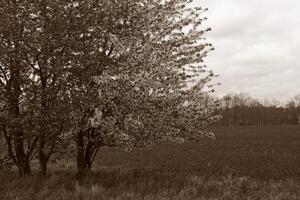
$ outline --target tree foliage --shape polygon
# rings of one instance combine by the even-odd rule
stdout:
[[[207,9],[191,6],[192,0],[179,0],[165,1],[157,0],[149,1],[143,0],[123,1],[59,0],[21,1],[5,0],[0,3],[0,38],[1,44],[0,55],[1,124],[8,146],[8,151],[15,164],[24,163],[29,166],[29,160],[36,149],[42,173],[46,173],[48,161],[58,142],[75,138],[77,149],[77,166],[81,175],[91,168],[93,160],[101,146],[121,146],[129,149],[135,146],[144,146],[162,141],[180,142],[203,136],[203,129],[219,118],[215,114],[216,102],[208,101],[208,93],[213,91],[209,82],[216,76],[203,64],[203,60],[214,47],[205,41],[204,34],[211,29],[202,27],[202,22],[207,19],[202,15]],[[24,162],[18,161],[15,157],[26,158]]]

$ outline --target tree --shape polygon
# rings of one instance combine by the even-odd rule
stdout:
[[[258,100],[251,97],[245,94],[232,94],[224,96],[221,100],[221,105],[223,105],[219,111],[222,115],[222,120],[217,124],[221,125],[230,126],[231,119],[234,118],[234,113],[236,116],[236,123],[232,124],[239,125],[269,125],[290,124],[294,124],[298,123],[298,116],[300,112],[299,107],[297,103],[297,96],[288,101],[285,106],[280,102],[276,100],[271,100],[265,99],[262,103]]]
[[[298,124],[299,123],[300,109],[300,95],[297,95],[293,97],[287,104],[288,105],[286,105],[289,112],[289,119],[288,119],[290,123],[294,124]]]
[[[28,70],[27,66],[25,65],[21,55],[22,37],[23,31],[21,20],[17,15],[20,11],[20,9],[16,3],[12,2],[1,1],[0,16],[0,39],[1,43],[0,50],[1,55],[0,58],[0,68],[1,72],[0,77],[0,95],[2,104],[1,109],[1,132],[4,136],[6,140],[8,151],[10,157],[18,168],[21,176],[31,174],[29,161],[37,141],[37,137],[26,132],[22,127],[24,124],[25,119],[28,115],[28,113],[24,112],[21,105],[23,95],[22,90],[26,82],[24,78]]]
[[[29,161],[36,145],[42,174],[46,174],[48,160],[53,152],[59,135],[65,130],[65,123],[68,119],[69,114],[68,106],[70,101],[67,91],[67,85],[68,63],[73,56],[73,52],[70,51],[71,47],[80,43],[76,36],[78,29],[72,9],[73,1],[18,1],[6,0],[8,1],[1,1],[1,57],[0,65],[1,69],[1,89],[4,95],[0,98],[4,100],[5,107],[2,111],[2,131],[6,139],[9,154],[19,168],[20,174],[30,174]],[[28,145],[27,151],[25,154],[24,145],[25,140]]]
[[[207,84],[216,76],[208,70],[202,61],[213,48],[210,43],[205,42],[204,34],[211,29],[204,29],[200,26],[205,19],[202,15],[206,10],[199,7],[191,7],[191,0],[153,1],[138,0],[130,1],[116,1],[64,0],[18,1],[6,0],[1,3],[1,77],[1,90],[8,93],[0,97],[4,104],[1,122],[4,128],[2,132],[6,137],[11,158],[14,159],[13,146],[19,146],[22,150],[24,142],[29,144],[27,154],[21,153],[19,157],[25,159],[28,166],[33,150],[37,150],[42,175],[46,175],[47,163],[55,149],[58,140],[76,138],[78,178],[83,178],[90,169],[100,147],[105,146],[119,146],[129,149],[135,146],[143,146],[162,141],[180,142],[202,136],[203,132],[199,130],[216,120],[214,110],[216,104],[208,101],[207,94],[213,91],[212,86]],[[8,123],[12,118],[15,123]],[[16,40],[11,43],[11,37]],[[11,138],[20,138],[18,141]]]
[[[127,147],[148,145],[161,141],[182,141],[193,136],[203,134],[197,129],[203,124],[207,125],[213,120],[211,111],[207,111],[204,115],[202,109],[210,109],[214,105],[204,105],[198,110],[194,108],[199,104],[193,103],[188,106],[184,105],[189,101],[200,102],[204,99],[200,97],[200,92],[215,75],[211,72],[205,75],[205,67],[202,63],[204,58],[213,48],[210,44],[202,41],[204,33],[209,30],[198,29],[204,19],[199,17],[204,10],[200,8],[188,8],[190,1],[137,1],[127,2],[121,1],[115,2],[105,1],[105,7],[101,11],[107,21],[102,21],[100,30],[104,32],[99,38],[103,57],[100,63],[100,70],[91,76],[86,73],[93,69],[86,61],[89,51],[83,53],[85,59],[77,61],[81,67],[80,72],[83,78],[74,75],[73,81],[79,79],[84,83],[81,88],[77,81],[71,93],[77,95],[70,98],[74,101],[73,106],[75,120],[72,129],[77,137],[77,159],[78,177],[84,177],[86,173],[91,167],[93,159],[101,146],[122,146]],[[193,131],[186,132],[187,125],[182,122],[188,122],[191,115],[190,124],[197,124]],[[193,87],[187,88],[187,82],[197,78],[201,80]],[[88,29],[97,32],[98,25],[94,25]],[[182,30],[187,27],[191,27],[187,34]],[[198,93],[198,100],[193,96]],[[182,123],[181,127],[175,123]],[[95,117],[99,122],[94,122]],[[113,20],[116,24],[110,24]],[[107,31],[102,27],[108,27]],[[205,119],[209,123],[204,123]]]

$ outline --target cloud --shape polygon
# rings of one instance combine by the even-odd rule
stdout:
[[[249,1],[245,0],[195,0],[195,4],[209,8],[207,26],[212,27],[213,31],[207,35],[208,40],[214,44],[216,51],[210,54],[206,60],[207,65],[211,66],[215,73],[220,75],[219,81],[223,84],[217,90],[217,94],[221,95],[233,92],[246,92],[260,99],[268,98],[286,101],[296,94],[300,93],[300,63],[298,60],[300,49],[300,0],[253,0]]]

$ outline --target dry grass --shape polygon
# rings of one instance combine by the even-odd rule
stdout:
[[[248,127],[220,128],[216,129],[218,139],[214,141],[210,140],[204,140],[197,143],[189,143],[181,145],[164,145],[142,150],[137,149],[130,153],[108,148],[102,149],[95,164],[94,171],[89,177],[84,185],[77,184],[75,180],[75,169],[70,161],[61,161],[50,166],[50,174],[44,181],[35,176],[21,179],[13,172],[0,174],[0,199],[7,200],[23,199],[28,200],[60,199],[69,200],[85,199],[89,200],[108,199],[190,199],[231,200],[240,199],[287,200],[300,199],[300,126],[279,126],[277,127]]]
[[[162,178],[159,181],[155,178],[151,178],[135,177],[133,173],[121,171],[117,175],[119,179],[115,180],[111,179],[111,185],[104,184],[92,177],[85,185],[78,185],[69,173],[67,172],[51,176],[45,180],[40,180],[37,178],[31,177],[20,180],[7,176],[10,180],[3,189],[5,190],[0,199],[13,200],[19,199],[26,200],[42,200],[46,199],[51,200],[83,200],[136,199],[156,199],[161,200],[174,199],[183,200],[187,199],[236,200],[254,199],[275,200],[295,200],[300,199],[300,185],[292,180],[272,181],[263,181],[254,179],[247,177],[236,177],[230,176],[205,178],[196,176],[185,177],[183,178],[171,176]],[[95,175],[100,179],[102,175]],[[165,185],[159,183],[166,182]],[[171,182],[180,180],[180,182]]]

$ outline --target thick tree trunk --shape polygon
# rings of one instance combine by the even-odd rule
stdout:
[[[84,161],[82,162],[78,162],[78,159],[77,161],[77,180],[81,180],[80,181],[84,180],[91,171],[92,164],[93,163]]]
[[[30,176],[31,174],[31,170],[30,165],[28,160],[24,160],[21,164],[20,162],[18,166],[17,164],[18,168],[19,174],[21,177],[26,176]]]
[[[19,175],[22,176],[26,176],[31,175],[31,171],[29,162],[29,158],[28,155],[25,154],[24,146],[24,142],[23,135],[22,131],[17,131],[14,135],[15,139],[14,139],[15,157],[15,163],[17,166],[19,171]]]
[[[14,139],[12,141],[12,139],[8,134],[6,129],[4,125],[2,128],[7,145],[7,148],[8,154],[10,158],[14,163],[18,169],[19,175],[22,176],[26,176],[31,175],[30,164],[30,163],[29,159],[32,152],[31,151],[27,154],[25,154],[24,147],[24,141],[22,138],[23,134],[22,133],[17,131],[12,134]],[[32,148],[34,147],[33,145]]]
[[[44,177],[46,176],[47,172],[47,166],[48,160],[47,156],[44,151],[45,149],[45,140],[44,142],[45,138],[43,134],[39,137],[38,155],[38,156],[40,167],[40,175]]]
[[[44,177],[47,175],[47,161],[45,160],[41,160],[39,161],[40,165],[40,175]]]
[[[86,177],[86,173],[87,173],[85,169],[84,146],[84,134],[81,130],[77,135],[77,178],[78,180],[82,180]]]
[[[88,142],[88,144],[86,146],[84,143],[84,133],[81,131],[80,131],[77,136],[77,180],[82,181],[86,178],[87,174],[91,171],[93,160],[94,157],[97,152],[94,152],[93,150],[94,146],[94,143]]]

